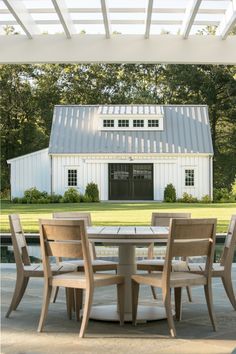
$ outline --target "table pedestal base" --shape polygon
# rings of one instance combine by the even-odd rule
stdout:
[[[102,305],[97,306],[93,306],[91,311],[90,318],[91,319],[95,320],[115,322],[119,321],[119,315],[117,311],[117,306],[115,305]],[[164,308],[163,307],[153,306],[140,306],[142,305],[138,306],[137,320],[142,322],[159,320],[166,319],[166,313]],[[132,322],[132,314],[130,313],[125,313],[125,322]]]

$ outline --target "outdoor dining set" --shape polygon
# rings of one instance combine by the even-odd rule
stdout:
[[[39,219],[40,244],[42,263],[31,264],[26,242],[19,215],[13,214],[9,216],[12,240],[17,272],[14,294],[5,317],[9,317],[12,311],[16,310],[21,301],[31,277],[44,278],[44,286],[41,313],[38,326],[38,332],[42,331],[44,327],[50,302],[56,302],[59,288],[64,287],[66,292],[66,305],[68,318],[72,319],[73,312],[77,320],[81,322],[79,337],[84,337],[89,318],[107,321],[119,321],[122,326],[126,322],[131,322],[135,325],[140,321],[163,319],[167,318],[170,335],[175,338],[176,332],[173,315],[177,321],[181,321],[182,307],[182,288],[187,289],[188,301],[193,302],[191,288],[195,286],[203,286],[210,320],[214,331],[216,330],[216,320],[213,308],[212,277],[221,277],[228,299],[236,311],[236,301],[231,276],[231,271],[236,241],[236,215],[232,215],[229,225],[221,258],[220,263],[214,263],[217,219],[210,218],[193,219],[189,213],[167,213],[153,212],[150,226],[93,226],[90,213],[72,212],[53,213],[52,219]],[[117,305],[92,306],[95,287],[117,286]],[[154,300],[148,305],[139,306],[139,291],[140,285],[150,286],[153,298],[157,300],[156,288],[161,289],[164,307],[157,306]],[[118,262],[99,259],[96,254],[96,243],[118,246],[119,252]],[[161,243],[166,247],[165,256],[158,259],[154,257],[154,243]],[[136,248],[148,245],[148,257],[139,261],[136,257],[135,252]],[[174,294],[174,309],[171,303],[172,287]]]

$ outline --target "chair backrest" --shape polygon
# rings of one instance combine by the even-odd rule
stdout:
[[[9,216],[9,220],[11,233],[13,248],[17,269],[19,269],[23,270],[25,264],[26,265],[30,265],[30,259],[28,253],[27,246],[24,234],[19,215],[17,214],[12,214],[10,215]]]
[[[169,213],[153,212],[152,214],[151,225],[154,226],[167,226],[167,228],[170,224],[170,220],[173,218],[177,219],[178,218],[191,218],[191,213]]]
[[[69,219],[84,220],[85,222],[85,226],[92,226],[92,222],[91,215],[89,212],[81,212],[74,211],[70,212],[57,212],[53,213],[53,218],[58,219]],[[93,242],[89,242],[90,252],[92,260],[95,260],[96,258],[96,251],[95,246]]]
[[[158,212],[154,212],[152,213],[151,224],[153,226],[159,226],[168,227],[170,226],[170,222],[172,218],[191,218],[191,213],[166,213]],[[151,243],[148,248],[148,258],[150,258],[150,259],[154,257],[154,243]]]
[[[50,256],[61,258],[61,257],[72,258],[82,258],[84,261],[84,271],[90,285],[93,283],[93,274],[90,254],[89,249],[89,244],[84,220],[53,219],[48,220],[46,219],[39,219],[40,231],[40,242],[42,254],[42,258],[44,270],[45,277],[50,278],[52,274],[50,266]]]
[[[63,219],[75,219],[84,220],[86,226],[92,226],[91,214],[88,212],[81,212],[74,211],[70,212],[57,212],[53,213],[53,218],[58,219],[62,218]]]
[[[206,256],[206,264],[204,274],[205,272],[205,276],[211,272],[214,254],[215,243],[216,233],[216,227],[217,219],[172,219],[169,233],[165,260],[163,272],[163,277],[166,277],[167,282],[169,280],[171,269],[171,262],[174,257],[181,257],[185,258],[193,256]]]
[[[236,215],[232,215],[228,229],[227,236],[226,234],[225,242],[221,258],[221,265],[224,266],[226,271],[231,271],[236,242]]]

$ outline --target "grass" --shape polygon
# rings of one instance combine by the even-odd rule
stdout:
[[[20,214],[25,232],[38,232],[38,218],[51,218],[53,212],[68,211],[86,211],[91,212],[94,225],[146,225],[150,224],[151,214],[153,211],[172,212],[190,212],[193,218],[209,218],[213,217],[218,219],[217,232],[219,233],[227,231],[227,227],[232,214],[236,214],[236,203],[218,204],[194,204],[172,203],[157,203],[153,202],[133,203],[112,203],[108,202],[100,203],[59,204],[34,204],[30,205],[22,204],[13,204],[8,201],[2,201],[2,210],[0,220],[1,232],[9,232],[8,214],[15,213]]]

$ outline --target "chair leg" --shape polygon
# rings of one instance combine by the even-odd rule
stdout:
[[[53,287],[52,291],[51,300],[52,303],[55,303],[58,295],[59,287]]]
[[[216,326],[216,322],[215,315],[213,309],[212,291],[211,284],[207,283],[209,284],[204,285],[204,289],[206,301],[208,309],[209,316],[213,327],[214,332],[215,331],[217,330]]]
[[[42,332],[48,311],[48,309],[50,301],[52,289],[52,286],[49,285],[48,282],[45,282],[44,287],[43,301],[42,306],[40,318],[38,327],[37,331],[40,332]]]
[[[227,277],[223,277],[221,278],[227,295],[234,309],[235,311],[236,309],[236,299],[235,297],[233,288],[232,283],[231,275],[227,275]]]
[[[191,287],[187,286],[186,289],[189,302],[194,302],[192,300],[192,296]]]
[[[171,337],[176,337],[176,331],[173,318],[171,306],[171,293],[170,289],[166,288],[162,290],[163,292],[163,299],[166,313],[169,329]]]
[[[11,312],[16,309],[20,302],[23,296],[28,283],[28,278],[26,278],[23,276],[18,276],[17,274],[17,277],[14,292],[9,308],[5,316],[7,318],[8,318]]]
[[[132,324],[135,325],[136,325],[137,319],[137,311],[138,305],[139,287],[139,283],[135,282],[137,281],[132,280]]]
[[[80,319],[80,310],[82,309],[83,295],[83,289],[74,289],[75,304],[76,320],[79,321]]]
[[[81,326],[79,336],[81,338],[85,337],[84,336],[85,331],[88,324],[89,317],[91,309],[91,307],[93,299],[93,295],[94,289],[92,288],[87,288],[89,289],[85,289],[85,300],[83,313],[83,317]]]
[[[154,299],[157,300],[157,296],[156,292],[155,287],[151,286],[151,288],[152,294]]]
[[[13,310],[16,310],[19,304],[20,303],[23,296],[27,287],[29,280],[29,278],[24,278],[22,286],[19,292],[19,295],[14,306]]]
[[[125,284],[123,283],[119,284],[117,284],[117,299],[119,311],[120,321],[120,325],[124,325],[124,302],[125,288]]]
[[[178,288],[174,288],[175,302],[175,317],[177,321],[180,321],[181,320],[182,312],[182,300],[181,302],[182,288],[180,287]]]
[[[151,286],[151,288],[152,294],[154,299],[157,300],[157,296],[156,292],[155,287]],[[149,271],[147,272],[150,274],[153,272]]]
[[[69,320],[73,319],[72,318],[72,314],[74,298],[74,289],[72,288],[65,288],[66,295],[66,299],[67,315]]]

